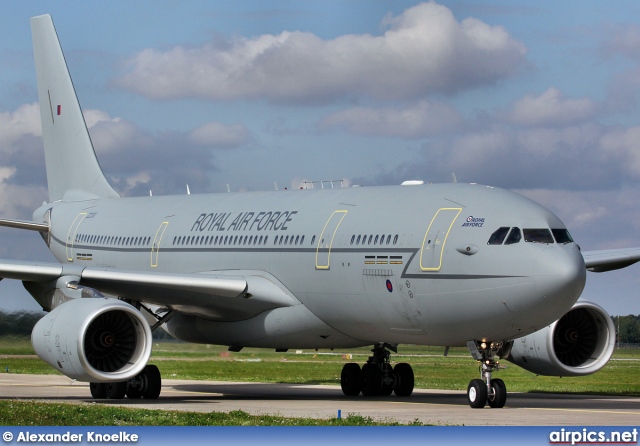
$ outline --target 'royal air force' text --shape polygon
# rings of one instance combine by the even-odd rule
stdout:
[[[288,230],[287,225],[291,222],[298,211],[262,211],[264,212],[216,213],[204,213],[200,214],[192,226],[191,231],[253,231]]]

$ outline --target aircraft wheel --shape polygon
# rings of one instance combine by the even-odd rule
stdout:
[[[389,396],[393,391],[396,379],[394,373],[392,366],[388,363],[384,363],[382,367],[382,386],[380,392],[380,396]]]
[[[93,398],[98,399],[103,399],[107,398],[107,394],[106,385],[105,383],[101,383],[91,382],[90,385],[90,391]]]
[[[409,364],[405,363],[398,363],[394,368],[394,373],[396,377],[396,383],[393,389],[396,395],[402,397],[411,395],[414,387],[414,374],[412,368]]]
[[[143,369],[142,373],[145,384],[142,391],[142,396],[146,399],[157,399],[161,391],[161,376],[158,367],[154,365],[148,365]]]
[[[127,382],[125,381],[123,382],[114,382],[106,383],[106,394],[109,399],[123,399],[125,396],[127,388]]]
[[[348,363],[343,366],[341,374],[341,387],[343,392],[345,396],[356,396],[360,394],[361,388],[362,373],[359,365],[355,363]]]
[[[142,390],[138,387],[134,387],[129,385],[127,388],[126,393],[127,398],[132,399],[138,399],[142,397]]]
[[[468,401],[471,408],[482,408],[486,405],[487,401],[487,387],[484,381],[480,379],[474,379],[469,383],[467,391]]]
[[[488,396],[488,403],[491,408],[501,408],[505,405],[507,397],[507,393],[506,386],[501,379],[495,379],[491,381],[491,387],[493,391],[493,394]]]
[[[362,390],[362,394],[365,396],[375,396],[380,395],[382,387],[382,373],[376,364],[366,363],[362,368]]]

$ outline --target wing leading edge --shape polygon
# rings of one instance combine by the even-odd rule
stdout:
[[[182,312],[201,314],[207,317],[227,320],[252,316],[273,308],[297,305],[299,301],[276,280],[259,271],[233,275],[233,272],[207,272],[191,274],[160,273],[156,272],[113,270],[54,263],[23,262],[0,260],[0,278],[6,278],[20,280],[26,283],[51,283],[51,288],[55,288],[57,279],[66,276],[79,278],[78,283],[84,286],[94,288],[102,293],[138,301],[170,307]]]
[[[582,252],[587,270],[594,272],[605,272],[614,270],[624,268],[640,261],[640,248],[628,248],[624,249],[603,250],[591,251],[586,251]]]

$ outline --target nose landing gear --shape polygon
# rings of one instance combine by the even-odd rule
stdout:
[[[475,379],[470,382],[467,389],[467,397],[470,407],[475,408],[483,408],[488,403],[491,408],[502,408],[506,404],[507,394],[506,386],[501,379],[492,379],[492,373],[496,371],[500,368],[497,358],[508,356],[512,343],[505,344],[501,341],[490,342],[478,341],[468,341],[467,346],[473,357],[481,363],[480,369],[481,379]]]

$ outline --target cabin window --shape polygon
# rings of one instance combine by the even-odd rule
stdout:
[[[312,238],[311,243],[312,246],[315,242],[316,237],[315,234]]]
[[[564,229],[551,229],[553,235],[557,243],[561,244],[565,244],[573,242],[573,240],[567,229],[566,228]]]
[[[489,241],[486,243],[489,245],[501,245],[503,242],[508,233],[510,228],[508,227],[501,227],[495,231],[490,237]]]
[[[543,228],[539,229],[523,229],[524,236],[525,242],[539,243],[550,244],[554,243],[554,240],[549,229]]]
[[[521,240],[521,233],[519,228],[515,227],[514,226],[509,234],[504,244],[509,245],[517,243]]]
[[[398,240],[398,236],[397,233],[394,237],[393,242],[394,245],[396,245]]]

